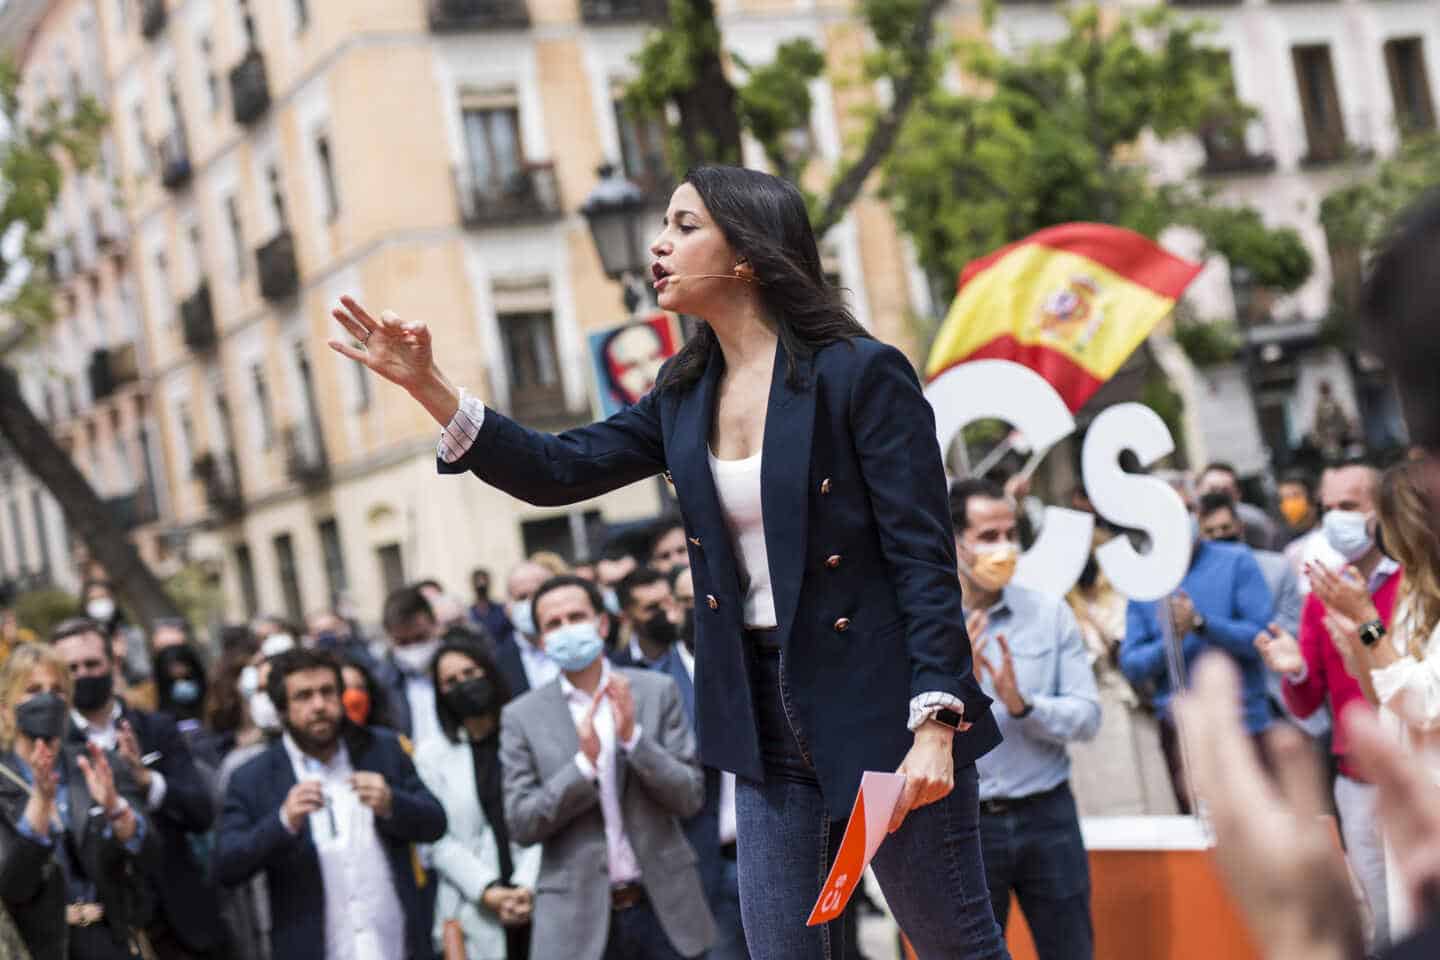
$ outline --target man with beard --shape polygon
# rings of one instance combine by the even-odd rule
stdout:
[[[415,960],[430,957],[430,937],[410,861],[409,844],[436,842],[446,831],[446,817],[438,801],[427,791],[393,732],[353,726],[344,719],[341,697],[343,681],[339,662],[328,652],[295,648],[272,659],[267,691],[284,721],[285,735],[237,772],[228,787],[217,841],[216,866],[222,883],[237,884],[263,870],[267,881],[272,920],[271,953],[273,960]]]
[[[135,709],[113,693],[116,666],[104,626],[85,617],[62,622],[51,635],[54,648],[67,663],[75,683],[72,715],[73,735],[119,754],[145,799],[144,814],[155,830],[162,853],[150,879],[158,895],[158,915],[148,930],[158,955],[164,960],[223,956],[225,944],[212,918],[219,912],[218,894],[193,854],[188,837],[208,831],[215,817],[209,791],[173,718]]]

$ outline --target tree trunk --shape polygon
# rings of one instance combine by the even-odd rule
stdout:
[[[157,618],[178,617],[182,614],[152,571],[146,566],[124,529],[117,523],[83,475],[26,403],[13,369],[0,364],[0,433],[9,443],[17,458],[47,489],[59,503],[68,524],[86,545],[93,560],[105,569],[119,597],[148,630]]]
[[[695,81],[688,90],[674,96],[680,115],[680,136],[685,148],[687,164],[722,163],[737,164],[741,162],[741,133],[735,90],[725,72],[721,55],[720,30],[712,0],[693,0],[694,22],[686,27],[693,35],[708,34],[714,42],[693,42],[691,48],[694,52],[691,65]]]

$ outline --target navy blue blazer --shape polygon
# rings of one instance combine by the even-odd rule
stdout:
[[[827,807],[834,818],[848,817],[863,770],[895,770],[914,741],[906,725],[911,696],[941,690],[962,699],[971,729],[955,738],[956,763],[970,763],[1000,741],[989,703],[973,674],[962,606],[945,476],[931,409],[910,363],[900,351],[876,340],[831,343],[798,364],[802,388],[788,383],[786,354],[778,344],[765,424],[762,466],[762,506],[785,678],[796,725],[809,745]],[[473,447],[455,465],[437,461],[444,474],[470,470],[488,483],[533,505],[563,505],[591,498],[662,472],[671,480],[684,518],[696,593],[697,729],[701,762],[759,782],[764,777],[749,676],[738,569],[706,454],[724,359],[715,348],[702,378],[689,389],[655,391],[605,421],[553,435],[527,429],[489,409]]]
[[[266,873],[272,920],[271,949],[274,960],[311,960],[325,955],[325,905],[322,875],[308,823],[293,837],[281,822],[279,812],[291,788],[297,782],[282,740],[278,739],[263,752],[241,767],[233,776],[227,790],[214,854],[219,881],[228,886],[244,882],[260,870]],[[394,733],[380,728],[362,728],[344,724],[344,735],[353,769],[380,773],[392,790],[392,816],[374,821],[389,861],[391,876],[406,919],[408,960],[431,957],[431,931],[425,921],[409,853],[410,844],[436,842],[446,833],[447,821],[441,804],[424,786]]]

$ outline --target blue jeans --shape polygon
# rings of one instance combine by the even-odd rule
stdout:
[[[649,901],[644,899],[627,909],[612,911],[607,942],[602,960],[684,960],[683,956],[676,950],[665,933]]]
[[[1002,810],[981,809],[980,827],[988,882],[995,914],[1003,928],[1008,915],[1012,890],[1015,894],[1030,929],[1039,960],[1087,960],[1094,955],[1088,864],[1074,799],[1066,784],[1052,791],[1008,805]]]
[[[749,952],[757,960],[846,960],[840,919],[814,929],[805,925],[841,840],[846,823],[829,819],[806,747],[787,716],[782,695],[778,654],[761,649],[752,659],[752,681],[766,782],[737,781],[738,868],[741,906]],[[946,799],[910,813],[900,830],[886,838],[872,864],[893,914],[922,960],[1005,960],[1008,956],[990,906],[978,830],[978,782],[973,763],[955,769],[955,788]]]

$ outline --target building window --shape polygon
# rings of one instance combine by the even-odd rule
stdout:
[[[219,75],[214,63],[213,39],[207,34],[201,37],[199,43],[204,82],[206,88],[209,108],[212,115],[220,111],[223,104],[223,93]]]
[[[524,165],[519,134],[518,110],[514,106],[504,107],[466,108],[462,115],[470,184],[475,188],[482,190],[500,190],[513,182],[521,172]]]
[[[1329,45],[1308,45],[1291,48],[1308,141],[1308,151],[1302,163],[1331,163],[1342,159],[1345,153],[1346,137]]]
[[[243,278],[247,271],[248,258],[245,244],[242,224],[239,211],[237,198],[233,194],[224,200],[226,218],[229,232],[236,277]]]
[[[280,174],[276,165],[271,164],[266,167],[265,173],[272,206],[279,229],[283,230],[287,222],[283,192],[281,188]]]
[[[251,369],[257,430],[262,450],[270,450],[274,441],[274,424],[268,385],[262,363],[257,362],[251,365]]]
[[[401,548],[397,542],[376,547],[376,555],[380,570],[383,594],[388,595],[406,585]]]
[[[277,568],[286,616],[293,622],[300,622],[303,616],[303,610],[298,573],[292,538],[289,533],[276,535],[273,539],[273,544]]]
[[[564,415],[565,403],[556,350],[552,313],[532,312],[501,314],[498,318],[509,376],[511,409],[518,418]]]
[[[663,116],[658,113],[640,115],[621,98],[617,98],[613,105],[620,142],[622,165],[626,177],[651,194],[668,186],[669,177],[666,146],[667,132]]]
[[[153,266],[155,278],[155,288],[159,296],[159,303],[156,311],[161,318],[162,325],[168,326],[175,321],[174,299],[170,285],[168,259],[164,250],[157,250],[153,257]]]
[[[149,174],[150,151],[146,136],[146,122],[143,104],[137,103],[132,108],[133,146],[136,159],[136,174],[143,177]]]
[[[325,218],[327,222],[334,221],[339,213],[339,197],[328,135],[318,135],[315,141],[315,150],[320,173],[325,201]]]
[[[308,4],[308,0],[293,0],[293,6],[297,32],[302,32],[308,27],[310,19]]]
[[[198,222],[193,222],[188,225],[187,236],[190,249],[191,261],[197,288],[206,273],[203,255],[203,244],[201,230]]]
[[[322,521],[317,525],[322,548],[331,604],[335,604],[340,596],[348,590],[348,581],[337,521],[332,517]]]
[[[42,574],[48,576],[52,568],[45,511],[42,493],[37,488],[31,491],[31,504],[35,527],[40,560],[40,570]]]
[[[1383,45],[1395,109],[1396,121],[1402,134],[1433,130],[1436,125],[1428,78],[1422,38],[1417,37],[1391,39]]]
[[[193,422],[187,404],[181,402],[175,407],[176,421],[178,426],[179,456],[179,461],[182,465],[182,469],[189,469],[195,460],[195,443]]]
[[[11,526],[14,532],[18,570],[22,575],[29,571],[29,563],[27,543],[22,523],[19,504],[16,498],[12,497],[8,502],[8,509]]]
[[[257,616],[259,607],[257,586],[253,563],[248,544],[237,544],[233,552],[244,612],[244,616],[248,619]]]

